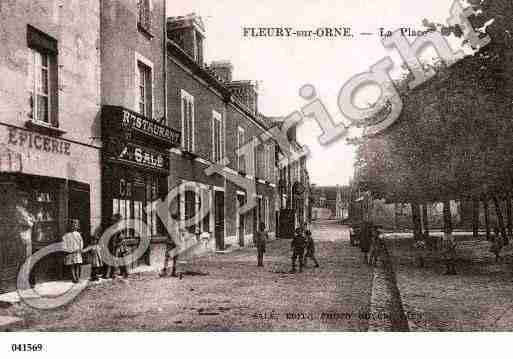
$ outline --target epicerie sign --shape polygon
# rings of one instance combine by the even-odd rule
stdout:
[[[8,128],[8,144],[30,149],[34,149],[39,151],[66,155],[71,156],[71,143],[51,137],[15,128]]]

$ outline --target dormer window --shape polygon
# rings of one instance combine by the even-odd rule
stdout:
[[[137,24],[139,28],[147,32],[148,33],[150,33],[151,27],[151,0],[138,0],[138,22]]]
[[[195,59],[197,63],[202,64],[203,64],[203,39],[202,35],[198,32],[196,32],[196,34],[195,39],[196,37],[195,46]]]

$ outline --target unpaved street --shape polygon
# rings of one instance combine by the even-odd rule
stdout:
[[[370,268],[362,264],[359,250],[349,245],[347,227],[329,222],[313,225],[313,236],[317,243],[317,255],[321,268],[315,268],[310,264],[303,273],[290,274],[290,240],[281,239],[269,243],[263,268],[256,267],[256,250],[245,249],[226,254],[218,254],[201,258],[180,266],[179,271],[185,272],[183,279],[171,278],[160,279],[156,273],[133,274],[127,282],[120,280],[93,285],[81,294],[74,303],[58,310],[39,312],[20,305],[11,309],[26,319],[26,330],[108,330],[225,331],[282,330],[293,331],[354,330],[361,331],[367,329],[367,321],[361,315],[369,310],[372,272]]]

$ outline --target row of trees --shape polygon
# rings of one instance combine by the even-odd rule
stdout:
[[[513,189],[513,41],[513,2],[509,0],[468,1],[481,13],[471,19],[475,29],[487,24],[485,31],[493,39],[489,45],[449,68],[440,63],[435,63],[437,76],[411,91],[407,91],[404,84],[410,81],[409,76],[399,80],[398,86],[402,91],[404,107],[400,118],[385,132],[371,138],[365,138],[351,141],[356,147],[355,179],[361,189],[371,191],[375,197],[385,198],[393,202],[411,202],[415,232],[419,233],[418,225],[420,213],[419,204],[430,202],[444,202],[447,209],[446,231],[451,229],[449,206],[449,199],[464,199],[483,202],[487,206],[489,200],[493,201],[501,231],[506,239],[506,227],[500,203],[507,198],[506,212],[511,223],[511,196]]]

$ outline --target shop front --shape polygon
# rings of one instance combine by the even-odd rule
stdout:
[[[103,223],[107,224],[114,214],[119,214],[125,219],[136,219],[144,223],[152,244],[146,254],[132,266],[145,265],[151,265],[151,250],[163,242],[165,234],[165,228],[158,218],[155,210],[151,210],[151,203],[160,198],[165,198],[168,192],[169,158],[169,148],[178,145],[180,140],[180,133],[173,129],[121,107],[104,106],[102,110],[102,124],[103,152],[102,157]],[[126,233],[129,237],[129,243],[135,248],[139,243],[142,228],[127,229]]]
[[[14,126],[0,125],[0,293],[15,289],[18,271],[28,255],[46,246],[60,241],[70,219],[79,219],[81,227],[81,231],[85,241],[89,240],[92,225],[96,225],[100,212],[100,182],[100,152],[98,148],[77,143],[53,135]],[[63,268],[63,253],[56,253],[41,260],[33,271],[33,280],[38,281],[61,279],[67,275]]]

